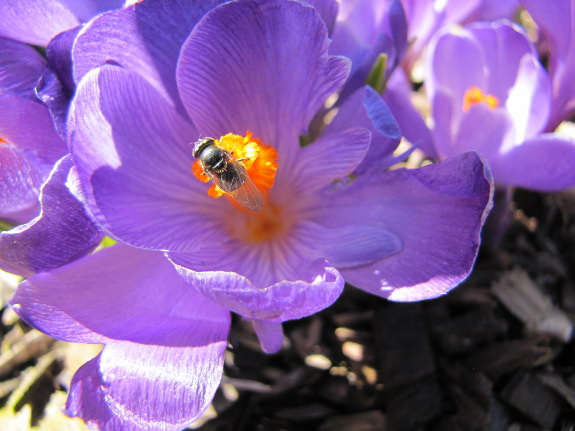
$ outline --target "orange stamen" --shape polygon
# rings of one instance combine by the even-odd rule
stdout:
[[[0,138],[0,143],[8,143],[6,140],[1,137]]]
[[[464,93],[463,108],[463,112],[468,112],[472,105],[476,105],[481,103],[485,103],[489,108],[494,109],[498,107],[499,103],[498,98],[492,95],[486,94],[478,87],[471,87]]]
[[[274,183],[278,165],[277,159],[278,155],[276,151],[272,146],[264,144],[260,139],[254,138],[251,132],[247,131],[245,136],[233,134],[228,134],[215,141],[216,145],[224,149],[230,153],[234,159],[244,166],[248,174],[260,192],[265,196],[269,191]],[[207,182],[210,180],[208,176],[204,174],[200,161],[196,160],[192,166],[192,170],[195,177],[202,182]],[[208,194],[214,198],[218,198],[225,194],[214,183],[208,190]]]

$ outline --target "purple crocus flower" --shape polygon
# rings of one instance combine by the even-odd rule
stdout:
[[[533,18],[546,40],[549,52],[549,70],[552,81],[552,103],[546,130],[553,131],[562,122],[575,114],[575,81],[573,77],[575,73],[575,3],[571,0],[556,0],[543,2],[528,0],[521,0],[523,5]]]
[[[100,429],[180,429],[198,417],[210,402],[221,376],[230,310],[252,321],[265,351],[273,352],[281,348],[281,322],[307,316],[330,305],[339,296],[345,280],[366,291],[392,300],[412,301],[436,297],[449,291],[469,274],[477,253],[480,230],[490,204],[491,186],[481,158],[471,152],[416,170],[386,170],[395,160],[393,153],[398,143],[397,126],[379,95],[369,88],[360,88],[342,104],[336,117],[320,134],[308,128],[329,95],[342,89],[349,73],[349,61],[329,54],[328,23],[335,19],[331,2],[314,2],[315,7],[292,0],[240,0],[222,4],[146,1],[97,17],[80,32],[73,46],[73,75],[78,83],[69,118],[70,150],[75,165],[68,173],[68,189],[85,204],[98,224],[121,243],[24,281],[11,304],[24,319],[50,335],[70,341],[105,344],[104,351],[75,374],[66,410]],[[253,160],[242,161],[264,195],[264,206],[258,213],[245,210],[224,197],[215,199],[192,172],[194,142],[201,136],[212,136],[222,145],[229,139],[258,151]],[[312,144],[301,147],[299,137],[320,135]]]
[[[522,29],[505,21],[491,23],[478,23],[463,29],[444,30],[431,45],[425,83],[432,107],[434,127],[432,131],[437,154],[442,159],[462,152],[473,150],[479,151],[490,165],[496,183],[505,186],[515,186],[540,191],[560,190],[575,184],[575,142],[571,139],[555,134],[543,133],[548,120],[551,107],[551,87],[549,78],[539,62],[534,48]]]

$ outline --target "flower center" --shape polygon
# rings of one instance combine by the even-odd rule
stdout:
[[[219,140],[213,139],[215,145],[226,152],[232,159],[232,163],[238,163],[244,168],[247,174],[258,190],[265,197],[273,185],[278,167],[277,159],[278,155],[276,151],[272,146],[264,144],[260,139],[254,138],[251,132],[247,131],[245,136],[236,135],[231,133],[221,137]],[[207,182],[211,179],[201,162],[200,158],[192,164],[192,170],[196,178],[203,182]],[[223,195],[230,196],[215,183],[208,190],[208,194],[214,198],[218,198]],[[231,164],[225,161],[222,163],[224,171]],[[236,207],[241,208],[233,199],[229,199]],[[221,174],[226,172],[218,171]]]
[[[268,203],[260,212],[243,212],[235,217],[228,217],[226,223],[231,236],[243,242],[252,243],[260,243],[272,240],[277,240],[289,231],[294,224],[290,215],[284,206],[280,206],[273,203]]]
[[[478,87],[471,87],[466,91],[464,95],[463,106],[463,111],[468,112],[472,105],[476,105],[481,103],[485,103],[489,108],[494,109],[498,107],[499,103],[498,98],[492,95],[486,94]]]

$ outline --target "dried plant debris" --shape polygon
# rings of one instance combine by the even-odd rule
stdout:
[[[525,323],[527,330],[534,332],[552,335],[563,341],[568,341],[572,338],[573,323],[566,313],[554,306],[550,298],[544,295],[525,270],[515,269],[505,273],[492,287],[495,294],[498,298],[509,310],[513,314]]]

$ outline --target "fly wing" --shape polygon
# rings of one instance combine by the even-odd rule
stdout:
[[[228,194],[239,203],[246,208],[253,211],[258,211],[262,209],[263,205],[263,197],[251,179],[242,165],[233,159],[229,159],[227,167],[225,171],[217,174],[214,173],[210,175],[215,184],[224,192]]]

